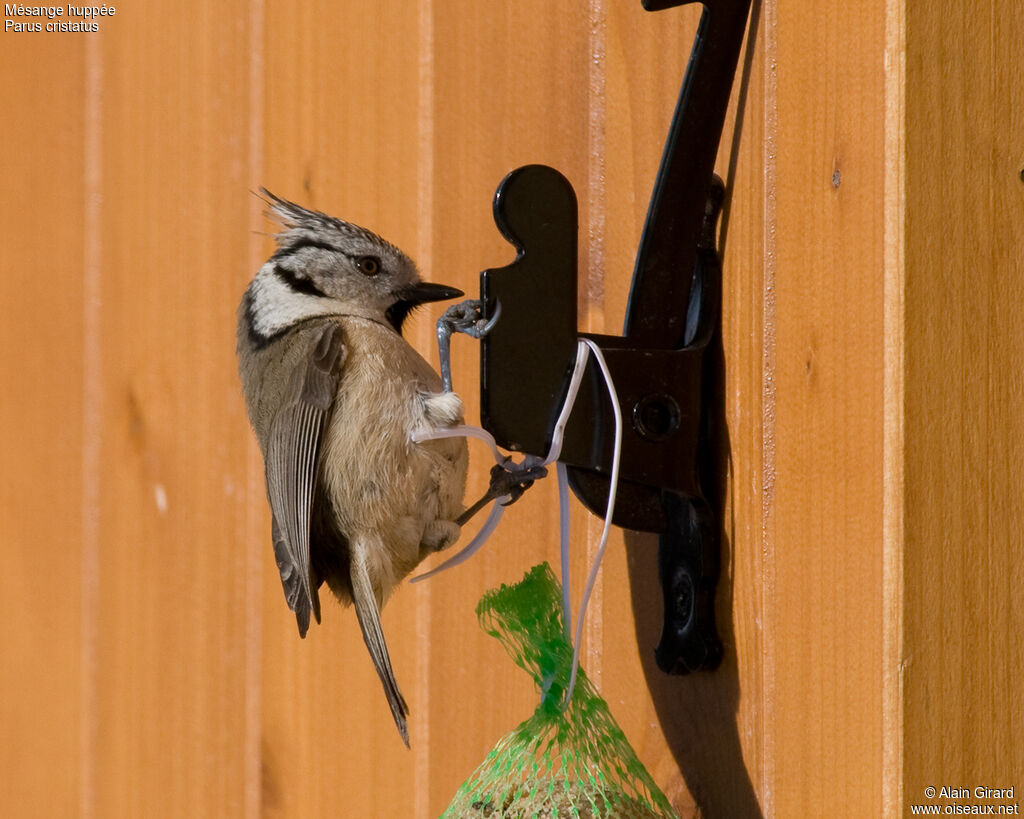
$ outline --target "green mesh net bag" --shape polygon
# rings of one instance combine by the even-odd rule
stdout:
[[[542,698],[533,715],[500,740],[458,792],[440,819],[613,819],[651,819],[655,817],[677,817],[663,793],[658,789],[581,667],[569,706],[561,707],[572,670],[573,652],[562,622],[560,585],[546,562],[532,569],[520,583],[488,592],[476,608],[483,629],[500,640],[515,662],[534,677]]]

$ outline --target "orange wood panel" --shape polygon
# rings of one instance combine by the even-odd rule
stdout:
[[[614,546],[606,559],[604,620],[606,627],[603,688],[639,753],[682,815],[726,816],[759,816],[762,683],[760,634],[761,586],[761,332],[763,219],[761,63],[760,32],[745,48],[719,155],[718,172],[733,188],[723,221],[724,254],[723,345],[728,362],[714,413],[722,432],[722,485],[715,487],[726,505],[722,581],[718,615],[726,652],[722,668],[714,673],[668,678],[654,664],[653,647],[661,630],[661,592],[657,582],[657,537],[635,533],[625,534],[625,550]],[[608,6],[605,71],[607,101],[603,150],[604,194],[608,209],[600,236],[606,273],[600,295],[587,306],[605,331],[620,331],[632,265],[661,151],[695,33],[699,10],[696,6],[649,15],[629,3]],[[621,629],[624,617],[635,620],[632,634]],[[743,117],[736,131],[735,120],[742,104]]]
[[[765,731],[769,766],[764,808],[772,816],[880,816],[882,808],[882,658],[883,622],[882,455],[884,418],[883,267],[885,156],[884,5],[780,2],[765,4],[770,74],[765,96],[771,121],[767,153],[766,385],[765,428],[766,569],[765,573],[766,673]]]
[[[247,685],[246,564],[249,435],[239,399],[233,352],[234,305],[248,246],[249,128],[249,11],[247,3],[196,4],[185,14],[179,4],[156,2],[120,11],[94,39],[91,68],[101,76],[99,107],[89,138],[98,142],[90,194],[96,203],[98,306],[86,342],[98,348],[90,377],[101,394],[97,405],[99,455],[84,478],[95,491],[98,530],[95,543],[85,542],[87,558],[97,561],[96,594],[83,609],[84,626],[96,636],[86,673],[91,694],[88,777],[80,812],[94,816],[239,815],[245,806]]]
[[[439,278],[422,257],[420,220],[424,204],[421,198],[419,40],[421,23],[415,2],[270,4],[265,9],[263,155],[258,181],[278,194],[373,229],[417,258],[429,279]],[[401,588],[382,613],[397,678],[410,705],[412,752],[407,751],[398,735],[351,609],[342,610],[329,594],[324,599],[323,621],[301,641],[284,599],[270,544],[269,513],[262,507],[257,540],[245,547],[258,550],[263,580],[262,741],[262,811],[269,816],[422,816],[412,783],[420,749],[424,744],[422,715],[427,704],[417,683],[422,644],[416,592]],[[254,269],[241,272],[235,282],[239,293]],[[261,241],[262,259],[269,255],[271,243]],[[264,220],[261,229],[271,232],[273,224]],[[262,481],[262,463],[254,467]]]
[[[572,180],[581,203],[581,324],[590,331],[618,333],[647,201],[698,16],[695,7],[648,15],[631,3],[352,1],[165,3],[122,9],[94,36],[4,34],[0,86],[5,114],[0,205],[0,353],[4,361],[0,511],[2,638],[0,642],[0,806],[18,815],[436,816],[497,738],[533,711],[532,683],[477,626],[473,609],[482,592],[558,555],[554,481],[540,484],[508,511],[502,529],[475,560],[426,584],[402,587],[383,614],[398,676],[412,708],[410,752],[399,742],[352,613],[327,603],[323,624],[299,640],[273,564],[260,458],[244,415],[234,364],[234,311],[244,285],[271,248],[256,185],[371,227],[412,253],[427,278],[477,292],[477,273],[513,255],[493,225],[489,199],[505,172],[528,161],[554,164]],[[725,216],[721,487],[725,511],[720,619],[727,656],[719,673],[668,679],[652,663],[660,619],[655,537],[615,531],[589,614],[583,659],[641,757],[683,816],[898,816],[931,785],[1024,787],[1019,676],[1024,622],[1015,605],[1023,522],[1015,468],[1021,457],[1021,249],[1022,17],[1010,4],[888,2],[850,8],[817,0],[755,2],[753,28],[717,168],[731,185]],[[572,578],[577,600],[601,530],[598,519],[575,509]],[[477,347],[457,339],[454,377],[473,421],[478,417]],[[409,338],[433,361],[435,307],[413,319]],[[470,493],[485,486],[488,454],[474,446]]]
[[[478,292],[478,271],[505,264],[515,253],[494,226],[490,204],[496,185],[510,169],[536,161],[558,167],[573,183],[581,203],[581,223],[587,222],[589,211],[585,193],[590,168],[587,147],[590,71],[587,11],[532,2],[435,4],[433,58],[434,244],[436,269],[464,271],[467,291]],[[531,680],[513,664],[494,639],[483,634],[473,622],[472,607],[485,589],[520,578],[527,568],[545,559],[557,566],[557,507],[553,481],[544,481],[507,512],[501,529],[476,560],[431,582],[433,635],[429,672],[431,741],[447,752],[430,756],[428,815],[437,815],[498,738],[531,713],[537,702]],[[456,345],[463,357],[457,377],[468,393],[471,418],[479,418],[476,344]],[[480,448],[470,485],[483,487],[489,456]],[[581,546],[576,561],[582,560],[586,533],[576,516],[574,542]],[[446,634],[457,635],[458,650],[443,650]]]
[[[488,205],[496,183],[510,168],[529,162],[549,162],[565,171],[580,192],[586,278],[581,315],[591,329],[619,330],[631,261],[664,135],[692,37],[695,15],[668,17],[647,27],[647,43],[671,55],[666,74],[635,74],[640,48],[615,69],[627,92],[658,102],[658,115],[638,105],[643,121],[632,128],[643,137],[641,149],[629,152],[647,164],[624,191],[604,183],[605,105],[621,105],[621,97],[605,97],[605,61],[589,59],[603,44],[604,19],[595,7],[592,27],[557,9],[518,5],[487,7],[446,5],[416,16],[408,6],[347,7],[344,18],[363,43],[387,37],[396,43],[386,56],[357,44],[325,47],[307,18],[323,21],[326,30],[343,30],[328,11],[268,11],[267,108],[267,174],[300,181],[315,205],[365,223],[414,251],[427,275],[475,291],[478,270],[508,260],[512,251],[495,230]],[[410,697],[414,749],[411,758],[398,744],[351,615],[321,631],[346,629],[328,656],[308,660],[279,601],[276,576],[267,578],[265,710],[271,806],[317,813],[338,802],[379,815],[436,815],[497,738],[531,711],[536,696],[494,641],[478,632],[471,610],[484,589],[516,578],[534,561],[556,559],[554,487],[541,485],[507,515],[505,525],[483,555],[457,571],[399,593],[384,615],[395,649],[396,667],[416,670]],[[623,723],[651,764],[658,761],[683,805],[692,804],[681,781],[670,782],[673,770],[646,685],[641,658],[650,655],[658,624],[649,623],[642,650],[635,643],[621,533],[612,545],[604,586],[612,590],[603,606],[600,591],[591,612],[586,664],[618,692]],[[456,342],[456,385],[467,399],[470,417],[477,416],[476,349],[461,340]],[[577,512],[573,578],[578,592],[599,531],[595,520]],[[332,727],[320,735],[287,723],[279,700],[297,685],[306,700],[290,718]],[[322,75],[345,77],[344,117],[333,107],[334,94],[315,84]],[[615,276],[609,277],[599,243],[606,223],[615,237]],[[351,774],[334,778],[325,775],[340,754],[352,754]],[[423,351],[432,351],[430,323],[424,320],[412,333]],[[470,485],[484,485],[485,455],[479,452]],[[387,166],[381,157],[411,157],[419,150],[417,162]],[[407,785],[382,797],[381,778]],[[321,691],[320,686],[345,686],[345,700]],[[366,715],[352,725],[352,697]],[[353,747],[337,748],[343,725]],[[368,746],[374,761],[368,776],[365,761]],[[341,127],[356,119],[363,128]]]
[[[42,33],[7,32],[0,48],[0,105],[5,117],[0,141],[0,233],[0,358],[3,375],[0,391],[0,552],[4,567],[0,575],[0,733],[0,812],[8,815],[39,816],[72,815],[79,801],[82,717],[79,612],[82,594],[82,561],[78,546],[83,534],[83,349],[83,185],[85,110],[84,43]]]
[[[1018,804],[1024,788],[1024,689],[1019,682],[1024,663],[1024,620],[1018,597],[1024,578],[1024,506],[1020,479],[1024,445],[1022,361],[1024,357],[1024,321],[1019,307],[1024,296],[1024,146],[1024,71],[1020,58],[1024,19],[1018,4],[957,2],[939,12],[926,3],[910,2],[906,11],[905,178],[904,378],[905,382],[903,705],[903,804],[922,803],[927,786],[1015,788],[1015,797],[992,804]],[[942,807],[979,801],[934,799]]]

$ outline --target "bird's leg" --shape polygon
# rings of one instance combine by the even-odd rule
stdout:
[[[508,506],[515,502],[535,481],[547,475],[547,468],[527,457],[522,464],[515,464],[509,459],[492,467],[490,484],[488,489],[480,499],[459,516],[455,521],[460,527],[466,523],[491,500],[505,496],[509,498],[503,505]]]
[[[450,354],[450,338],[453,332],[462,332],[478,340],[491,330],[500,316],[500,303],[496,308],[494,316],[488,320],[482,317],[483,301],[470,299],[459,303],[448,308],[437,323],[437,332],[443,392],[452,392],[452,384]]]

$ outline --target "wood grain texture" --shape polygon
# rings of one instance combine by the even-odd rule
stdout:
[[[1024,622],[1018,591],[1024,578],[1024,505],[1020,477],[1024,446],[1022,361],[1024,357],[1024,324],[1019,306],[1024,296],[1024,145],[1024,74],[1019,53],[1024,31],[1024,15],[1018,5],[957,3],[940,13],[926,3],[907,3],[906,26],[905,287],[905,505],[903,665],[904,717],[904,799],[918,803],[926,786],[1017,788],[1017,800],[1024,789],[1024,689],[1020,684]]]
[[[770,816],[825,815],[872,816],[881,814],[882,718],[881,680],[882,602],[883,279],[884,101],[884,15],[882,5],[843,6],[825,2],[796,7],[781,2],[766,16],[774,42],[767,59],[777,66],[770,104],[774,109],[772,216],[768,219],[773,270],[773,360],[765,377],[772,381],[774,411],[765,417],[765,435],[773,454],[767,549],[771,566],[764,591],[771,641],[766,658],[772,678],[765,714],[773,768],[766,809]]]
[[[419,144],[418,17],[414,3],[269,3],[265,6],[265,94],[265,152],[259,181],[276,193],[368,227],[416,256],[418,225]],[[326,816],[348,811],[355,816],[415,816],[417,795],[412,787],[417,757],[406,750],[397,733],[351,609],[342,610],[329,594],[324,598],[323,625],[312,628],[304,641],[298,638],[294,618],[284,604],[279,577],[269,549],[269,518],[253,547],[263,552],[262,736],[261,741],[262,813],[271,816]],[[418,717],[425,706],[417,674],[419,608],[413,588],[401,588],[382,613],[397,678],[410,705],[413,748],[423,742]],[[439,280],[429,269],[426,277]]]
[[[508,263],[515,252],[495,228],[490,205],[496,186],[510,169],[536,161],[558,167],[580,191],[588,177],[588,153],[579,149],[587,141],[589,65],[586,8],[578,6],[574,15],[551,12],[547,3],[531,0],[483,5],[471,3],[431,3],[433,36],[431,64],[434,89],[431,108],[433,169],[432,190],[434,270],[463,276],[460,284],[467,292],[479,293],[478,271]],[[433,750],[427,763],[428,815],[439,815],[457,789],[500,737],[531,713],[537,702],[531,679],[513,664],[498,642],[478,629],[471,613],[484,590],[520,579],[527,568],[545,559],[557,566],[557,512],[554,487],[547,480],[506,512],[503,525],[479,556],[461,568],[430,581],[432,646],[425,678],[429,687],[429,724]],[[455,346],[460,359],[455,385],[467,398],[468,417],[479,418],[478,354],[475,345],[463,341]],[[470,495],[485,486],[489,457],[483,448],[471,449]],[[574,520],[579,544],[585,545],[580,518]],[[458,650],[442,647],[458,634]]]
[[[722,586],[716,610],[726,651],[722,668],[715,673],[670,678],[656,668],[651,650],[661,630],[661,590],[657,583],[657,537],[635,533],[625,535],[626,554],[611,551],[606,564],[606,622],[615,622],[628,609],[635,620],[635,640],[656,720],[633,728],[643,757],[682,815],[759,817],[759,794],[764,788],[760,722],[763,705],[762,653],[760,629],[762,560],[761,495],[762,252],[764,235],[762,136],[763,128],[761,33],[756,33],[744,49],[716,170],[733,186],[723,215],[723,332],[714,355],[728,360],[713,412],[720,432],[722,483],[713,487],[724,509]],[[606,65],[608,108],[605,156],[608,211],[603,239],[607,265],[602,306],[606,330],[617,333],[625,307],[625,272],[630,271],[667,129],[699,17],[698,6],[640,15],[628,3],[609,6]],[[622,710],[636,695],[632,676],[605,673],[604,691]],[[629,599],[616,579],[623,557],[629,584]],[[760,18],[756,8],[752,18],[756,31]],[[622,663],[605,659],[606,669]]]
[[[459,569],[399,590],[383,614],[397,675],[411,707],[411,752],[399,741],[352,612],[325,600],[324,623],[300,641],[273,563],[260,457],[245,417],[234,362],[234,311],[245,284],[272,247],[256,186],[368,226],[412,253],[426,278],[477,292],[477,273],[513,257],[490,216],[493,189],[510,168],[536,161],[558,167],[580,197],[582,328],[619,333],[647,202],[699,14],[696,5],[649,15],[631,2],[283,0],[156,2],[119,10],[95,36],[3,34],[0,99],[6,117],[0,163],[1,428],[0,573],[0,813],[31,816],[435,817],[495,742],[535,708],[533,684],[475,623],[479,595],[543,560],[558,563],[555,482],[540,483],[512,508],[486,550]],[[723,579],[717,610],[727,654],[719,672],[669,679],[652,662],[661,616],[654,537],[615,531],[589,612],[582,659],[643,761],[684,817],[902,816],[928,785],[1024,787],[1021,584],[1021,512],[1024,207],[1023,13],[1009,0],[942,5],[896,0],[849,7],[823,0],[762,0],[756,3],[717,166],[730,189],[721,227],[725,283],[719,394]],[[601,523],[577,507],[573,513],[572,589],[579,600]],[[454,378],[472,420],[479,416],[476,343],[456,339]],[[411,319],[409,339],[435,363],[434,306]],[[485,487],[489,456],[472,444],[471,495]]]
[[[84,478],[95,489],[97,522],[95,594],[82,612],[96,639],[86,681],[90,689],[89,777],[80,808],[85,815],[233,815],[244,808],[246,647],[244,552],[238,536],[245,528],[248,436],[237,394],[232,323],[247,246],[247,161],[248,96],[232,90],[247,87],[249,38],[244,3],[195,6],[189,16],[171,3],[154,3],[107,20],[94,45],[102,81],[99,117],[90,124],[98,147],[94,171],[97,309],[87,342],[99,350],[91,377],[99,382],[97,458]]]
[[[76,215],[83,209],[84,44],[66,46],[28,34],[5,34],[0,52],[0,106],[5,113],[0,153],[0,222],[3,238],[0,242],[0,355],[4,379],[0,389],[0,592],[0,728],[5,738],[0,747],[0,812],[10,815],[71,816],[79,801],[81,749],[79,739],[82,718],[79,611],[82,566],[78,545],[82,536],[83,367],[80,341],[83,327],[83,227]],[[63,772],[56,782],[51,775],[54,769]]]

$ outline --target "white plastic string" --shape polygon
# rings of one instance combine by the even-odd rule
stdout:
[[[411,583],[419,582],[456,566],[462,563],[474,555],[486,542],[496,528],[504,512],[505,504],[495,501],[491,506],[491,510],[484,525],[466,547],[433,569],[409,579]],[[507,496],[503,496],[494,500],[502,500]]]
[[[497,463],[519,466],[547,465],[556,460],[561,452],[564,430],[575,401],[588,357],[588,347],[579,341],[576,362],[565,401],[553,431],[552,442],[548,455],[543,460],[534,455],[526,455],[518,465],[512,459],[501,454],[492,435],[480,427],[465,425],[443,428],[418,430],[412,433],[411,440],[415,443],[431,440],[456,437],[471,437],[479,439],[488,445]],[[418,582],[460,564],[476,553],[484,544],[493,532],[501,518],[508,495],[493,499],[491,512],[484,525],[470,543],[453,556],[432,570],[411,578],[410,583]],[[568,575],[563,572],[563,582]]]
[[[561,462],[556,462],[556,473],[558,485],[560,520],[560,550],[564,625],[567,637],[571,639],[572,631],[572,621],[570,583],[569,550],[568,545],[570,541],[570,518],[568,474],[565,464]]]
[[[589,350],[588,343],[592,346],[593,342],[586,342],[578,340],[576,363],[571,377],[566,397],[553,431],[552,442],[549,452],[541,464],[546,465],[558,460],[560,455],[564,436],[564,431],[574,406],[588,359]],[[595,345],[593,349],[599,349]]]
[[[568,705],[573,693],[578,673],[580,647],[585,616],[587,608],[609,537],[617,492],[619,473],[622,437],[622,417],[616,391],[604,357],[596,343],[589,339],[582,339],[581,345],[586,344],[594,354],[603,375],[613,410],[615,421],[615,432],[609,494],[603,530],[580,605],[573,642],[573,664],[563,708]],[[563,560],[563,567],[567,564],[568,537],[562,542]],[[568,573],[563,569],[563,587],[567,585]]]
[[[412,442],[417,443],[428,440],[462,437],[475,437],[488,445],[496,461],[502,463],[505,459],[498,448],[492,435],[482,428],[469,425],[458,425],[449,427],[426,430],[417,430],[412,433],[411,438]]]
[[[609,494],[603,530],[578,611],[575,634],[571,639],[573,650],[572,669],[563,707],[567,706],[571,698],[578,674],[580,646],[587,607],[608,542],[618,485],[622,435],[622,419],[616,391],[607,364],[599,347],[590,339],[578,340],[577,356],[566,397],[553,431],[551,445],[547,457],[542,460],[529,454],[518,464],[501,454],[493,437],[484,429],[468,425],[414,432],[411,437],[414,442],[456,437],[473,437],[487,443],[497,463],[517,466],[548,465],[555,461],[559,492],[560,518],[560,548],[563,594],[563,610],[567,634],[572,634],[569,558],[570,527],[567,471],[565,465],[558,461],[561,451],[565,428],[574,406],[590,352],[594,353],[607,387],[615,419],[615,432]],[[410,582],[418,582],[462,563],[478,551],[497,527],[504,510],[504,503],[509,495],[493,499],[491,512],[483,527],[465,548],[433,570],[413,578]]]

